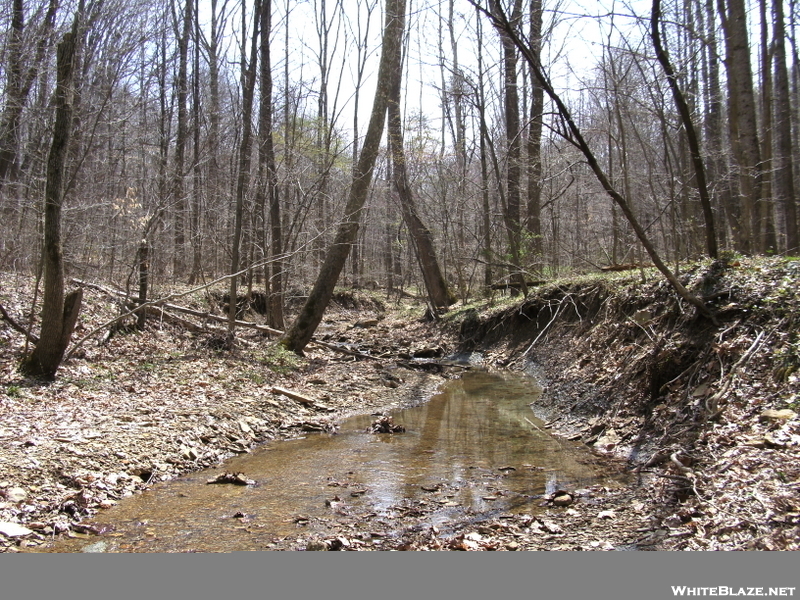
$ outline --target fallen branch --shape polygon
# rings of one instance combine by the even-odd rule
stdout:
[[[164,311],[168,310],[189,314],[196,317],[223,323],[227,323],[227,318],[225,317],[172,304],[168,301],[186,294],[171,294],[166,297],[141,304],[133,300],[123,301],[128,296],[122,291],[109,288],[73,278],[72,283],[100,291],[121,305],[127,311],[108,321],[98,326],[76,342],[67,355],[65,360],[71,358],[76,350],[89,339],[101,331],[142,310],[155,309],[163,316],[173,319],[195,331],[201,329],[197,326]],[[379,360],[375,357],[340,347],[313,339],[309,342],[333,351],[368,360]],[[282,336],[284,332],[267,326],[245,321],[235,320],[236,326],[248,328],[273,335]]]
[[[275,394],[283,395],[291,399],[306,405],[315,405],[316,401],[309,397],[285,388],[280,387],[272,387],[271,392]]]
[[[227,318],[222,316],[165,303],[163,307],[167,309],[218,322],[227,323]],[[377,358],[369,355],[354,351],[321,341],[312,338],[311,343],[331,350],[337,352],[365,359],[377,360]],[[271,335],[282,336],[284,332],[267,326],[245,321],[237,320],[235,322],[236,326],[253,329]]]
[[[26,337],[31,343],[36,344],[38,343],[39,339],[36,335],[30,332],[20,325],[9,315],[4,306],[0,303],[0,315],[2,315],[2,319],[9,323],[9,324],[13,329],[26,336]]]
[[[207,329],[188,320],[172,314],[159,307],[154,307],[161,319],[166,322],[175,325],[177,325],[195,333],[208,331]]]
[[[102,293],[118,303],[122,303],[121,298],[129,299],[129,296],[123,291],[117,290],[89,282],[73,278],[71,282],[76,285],[98,291]]]
[[[748,349],[733,366],[728,374],[723,377],[724,381],[719,390],[705,401],[706,414],[709,420],[713,420],[721,414],[724,410],[724,406],[719,409],[719,403],[727,393],[734,382],[741,368],[748,363],[761,343],[764,336],[765,332],[761,331]]]
[[[551,319],[547,324],[528,347],[522,354],[518,360],[525,358],[528,354],[533,348],[542,336],[549,330],[550,326],[554,323],[561,312],[565,301],[572,296],[568,295],[558,302],[558,307]]]
[[[224,323],[228,322],[227,317],[183,307],[169,303],[165,303],[160,306],[166,309],[191,315],[203,319]],[[235,322],[236,326],[248,328],[274,335],[283,335],[282,331],[258,324],[246,321],[236,320]]]

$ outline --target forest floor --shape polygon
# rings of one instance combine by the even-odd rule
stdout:
[[[757,549],[800,550],[800,336],[800,262],[780,259],[742,259],[695,265],[681,275],[686,285],[709,300],[719,316],[716,324],[697,317],[652,272],[585,277],[541,286],[524,299],[502,298],[452,308],[437,324],[421,318],[425,308],[360,290],[338,293],[318,332],[319,339],[375,358],[366,360],[314,344],[302,358],[279,350],[264,333],[240,328],[237,351],[227,352],[220,330],[190,331],[177,321],[153,320],[143,333],[120,330],[88,340],[50,384],[23,379],[17,372],[25,338],[0,321],[0,551],[30,550],[58,536],[92,535],[92,515],[155,483],[211,465],[266,441],[331,430],[347,414],[387,411],[425,401],[453,371],[408,360],[412,357],[441,357],[457,351],[479,350],[489,367],[532,370],[546,388],[535,410],[554,434],[585,442],[607,468],[628,471],[627,484],[564,491],[542,499],[541,509],[531,514],[454,521],[445,528],[429,525],[436,503],[409,506],[393,536],[367,542],[355,533],[362,514],[338,516],[337,536],[276,539],[275,549],[453,549],[464,550]],[[0,303],[23,324],[33,298],[29,280],[3,273],[0,283]],[[96,289],[87,289],[76,338],[114,317],[119,309]],[[195,293],[182,299],[183,305],[206,312],[214,298]]]

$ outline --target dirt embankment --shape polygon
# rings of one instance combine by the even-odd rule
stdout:
[[[682,275],[683,283],[716,310],[717,324],[698,316],[693,308],[679,301],[663,281],[651,274],[643,283],[639,273],[611,280],[594,278],[561,286],[547,285],[516,306],[495,311],[466,310],[450,321],[451,330],[457,327],[464,349],[482,350],[498,364],[534,370],[547,388],[537,412],[560,434],[583,441],[601,452],[625,458],[653,500],[648,537],[660,549],[798,549],[800,536],[800,360],[800,260],[741,260],[700,264]]]

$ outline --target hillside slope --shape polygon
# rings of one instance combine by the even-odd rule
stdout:
[[[449,319],[451,328],[457,325],[464,350],[483,350],[498,364],[534,370],[548,391],[536,411],[564,436],[582,440],[600,452],[622,456],[664,507],[654,512],[656,547],[666,549],[799,549],[800,532],[800,372],[800,261],[780,259],[732,259],[696,265],[682,275],[683,284],[706,299],[716,312],[717,324],[696,315],[696,310],[682,303],[657,275],[636,273],[611,278],[598,277],[544,286],[522,302],[502,309],[467,308]]]

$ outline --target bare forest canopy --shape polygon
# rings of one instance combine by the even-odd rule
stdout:
[[[71,116],[60,186],[50,188],[62,208],[59,237],[65,277],[107,281],[128,290],[136,287],[144,247],[151,288],[182,282],[196,285],[241,270],[240,283],[266,292],[272,301],[269,326],[284,329],[282,303],[287,290],[310,290],[343,221],[358,223],[337,282],[344,285],[426,289],[419,226],[450,292],[463,300],[508,282],[517,288],[570,271],[653,262],[653,253],[672,266],[710,252],[709,234],[722,252],[798,254],[796,159],[800,152],[800,73],[797,1],[693,0],[646,2],[522,0],[472,1],[287,0],[1,0],[0,8],[0,270],[33,273],[40,271],[58,106],[56,49],[70,30],[77,41],[67,103]],[[393,9],[404,13],[398,81],[400,129],[389,146],[384,127],[364,201],[354,214],[346,214],[362,161],[367,126],[381,89],[379,66]]]

